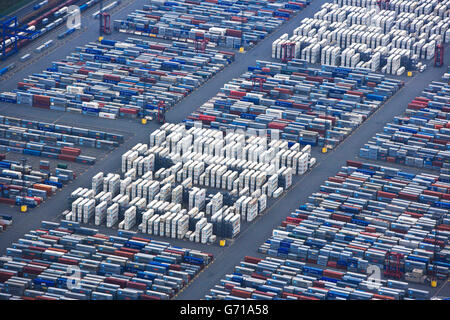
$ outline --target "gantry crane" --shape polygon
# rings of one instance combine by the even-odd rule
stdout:
[[[289,42],[281,44],[282,56],[282,60],[283,62],[287,62],[293,59],[295,54],[295,43],[293,42]]]
[[[19,27],[17,16],[0,16],[0,28],[1,36],[0,40],[1,50],[1,54],[0,58],[4,59],[8,56],[17,52],[18,50],[18,40],[21,39],[21,40],[25,39],[30,40],[34,38],[38,33],[37,31],[30,30]]]
[[[110,14],[106,12],[103,12],[103,0],[100,0],[99,5],[100,6],[99,17],[100,24],[99,29],[100,35],[106,34],[110,34],[111,33],[110,20]]]

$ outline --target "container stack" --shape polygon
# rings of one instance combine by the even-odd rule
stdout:
[[[308,67],[305,61],[295,59],[286,63],[276,63],[264,61],[257,61],[257,65],[249,68],[248,72],[224,85],[220,92],[186,119],[186,125],[217,129],[227,132],[244,132],[262,137],[268,136],[272,138],[286,141],[290,144],[297,143],[304,145],[335,147],[377,109],[403,86],[403,81],[392,79],[360,69],[324,66],[320,69]]]
[[[320,10],[315,13],[313,18],[305,18],[294,31],[292,36],[285,34],[274,42],[272,48],[272,57],[282,59],[288,56],[282,44],[292,43],[295,48],[293,57],[303,59],[310,63],[318,63],[335,66],[364,68],[389,74],[401,75],[406,71],[418,69],[421,64],[418,60],[429,60],[434,57],[436,42],[450,43],[450,22],[444,12],[448,5],[437,1],[415,1],[405,0],[391,1],[390,5],[381,9],[378,1],[357,1],[335,0],[333,4],[329,3],[323,4]]]
[[[249,299],[264,300],[284,299],[289,300],[399,300],[416,299],[421,300],[430,298],[430,293],[426,290],[421,290],[409,287],[407,282],[392,280],[380,280],[377,284],[366,274],[352,272],[338,271],[325,267],[315,267],[309,266],[304,262],[296,261],[292,259],[268,257],[264,259],[247,256],[234,269],[234,274],[226,274],[208,293],[205,297],[206,300],[245,300]]]
[[[121,135],[94,130],[53,124],[44,122],[40,122],[16,118],[0,116],[0,151],[19,153],[28,155],[73,162],[90,165],[94,164],[96,159],[92,157],[81,155],[82,147],[94,148],[106,150],[112,150],[123,142],[123,136]]]
[[[268,197],[278,197],[292,186],[293,175],[303,174],[308,170],[311,159],[311,147],[279,140],[268,141],[267,137],[249,136],[242,133],[231,133],[224,136],[223,131],[190,127],[183,124],[173,124],[167,123],[150,134],[150,145],[140,143],[123,154],[122,161],[121,174],[105,173],[101,172],[92,177],[92,188],[79,188],[73,192],[69,200],[72,210],[65,213],[67,220],[108,226],[126,230],[137,229],[142,232],[163,237],[185,239],[201,243],[214,243],[218,237],[234,237],[239,233],[241,220],[250,222],[266,210]],[[136,174],[136,164],[140,159],[150,158],[152,164],[147,166],[140,174]]]
[[[1,214],[0,217],[0,232],[5,231],[8,226],[12,225],[13,221],[12,216],[5,214]]]
[[[335,176],[328,179],[320,188],[321,193],[314,193],[309,197],[309,201],[289,216],[278,229],[274,230],[272,237],[260,247],[260,253],[311,263],[318,264],[320,255],[326,255],[326,266],[365,274],[368,264],[377,265],[383,270],[387,262],[387,256],[391,253],[402,253],[401,263],[404,272],[410,272],[414,269],[421,269],[425,275],[436,269],[439,280],[447,278],[449,273],[445,247],[449,241],[444,231],[449,229],[448,220],[450,204],[447,189],[449,180],[447,175],[412,174],[393,168],[352,161],[347,161],[347,165]],[[435,248],[438,252],[434,258],[426,252]],[[440,244],[438,248],[433,245],[434,241]],[[314,223],[319,218],[324,222]]]
[[[448,147],[450,140],[450,127],[448,122],[449,112],[448,104],[450,103],[449,84],[436,81],[432,81],[425,89],[422,94],[409,103],[405,112],[402,116],[396,116],[393,122],[386,124],[382,133],[378,133],[366,144],[360,149],[359,156],[366,159],[385,161],[420,168],[439,170],[443,174],[450,174],[450,154]]]
[[[1,187],[0,196],[0,203],[19,206],[26,205],[32,209],[54,194],[68,182],[74,179],[75,175],[72,170],[56,169],[55,173],[51,172],[49,164],[45,161],[41,161],[39,170],[35,170],[32,166],[28,165],[23,166],[20,161],[7,160],[3,154],[0,163],[0,183]]]
[[[304,300],[381,299],[385,300],[430,299],[429,291],[412,288],[404,280],[381,279],[375,283],[369,279],[369,266],[379,268],[380,272],[393,268],[391,254],[397,254],[400,260],[398,267],[404,272],[418,272],[424,275],[434,274],[439,281],[446,281],[449,275],[448,252],[446,248],[448,241],[450,198],[448,189],[450,180],[448,175],[412,174],[399,169],[354,161],[347,161],[347,165],[322,185],[319,192],[314,193],[308,198],[308,202],[287,217],[280,227],[274,230],[271,237],[259,248],[259,253],[269,256],[262,259],[247,256],[234,270],[235,274],[226,276],[211,289],[205,299],[295,299]]]
[[[60,224],[52,222],[42,222],[42,227],[37,230],[32,230],[16,243],[12,243],[0,261],[0,293],[3,299],[20,300],[20,299],[43,300],[73,299],[80,300],[164,300],[171,299],[181,290],[206,266],[214,259],[212,255],[196,250],[173,247],[168,243],[135,236],[133,232],[121,230],[115,235],[98,234],[98,230],[79,226],[77,222],[63,220]],[[90,283],[89,288],[80,289],[70,285],[73,281],[73,264],[81,268],[80,281]],[[33,244],[23,244],[19,246],[19,242],[29,242],[29,238],[35,239]],[[37,264],[29,260],[30,255],[42,263]],[[91,240],[95,238],[95,246]],[[51,236],[52,244],[48,243]],[[56,262],[58,267],[54,268]]]
[[[167,44],[130,38],[123,42],[104,39],[79,48],[63,61],[53,63],[51,67],[42,73],[36,73],[19,82],[17,93],[6,92],[0,97],[7,102],[54,110],[73,112],[102,118],[115,119],[119,117],[135,118],[154,114],[159,102],[163,100],[167,109],[174,105],[234,60],[234,53],[210,49],[198,54],[190,44],[175,42]]]
[[[138,10],[128,15],[126,20],[114,20],[113,25],[115,30],[122,32],[177,41],[194,42],[201,39],[207,39],[211,45],[235,49],[241,47],[251,47],[279,27],[285,21],[289,19],[309,4],[310,0],[292,2],[284,0],[270,1],[261,1],[249,0],[224,2],[212,1],[189,1],[185,0],[169,1],[151,0],[149,4],[144,6],[143,10]]]

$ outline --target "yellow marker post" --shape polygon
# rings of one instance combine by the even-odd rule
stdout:
[[[98,39],[99,43],[100,42],[105,38],[102,36],[100,36]]]
[[[408,77],[412,77],[412,71],[408,71],[407,74]]]
[[[147,124],[147,119],[146,118],[142,118],[141,121],[141,122],[143,125]]]
[[[224,247],[226,244],[226,240],[220,240],[219,244],[220,244],[221,247]]]
[[[431,283],[431,287],[436,288],[437,286],[437,281],[436,280],[432,280]]]
[[[239,50],[240,53],[244,53],[244,47],[240,47]]]
[[[21,212],[23,212],[23,213],[27,212],[27,205],[21,205],[21,209],[20,207]]]
[[[327,153],[327,147],[323,147],[322,149],[322,153]]]

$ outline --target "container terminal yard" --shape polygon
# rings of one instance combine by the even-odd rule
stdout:
[[[450,165],[449,83],[450,1],[400,0],[304,0],[300,1],[210,0],[37,1],[0,18],[4,32],[0,44],[0,299],[7,300],[443,300],[449,299]],[[76,268],[78,279],[70,277]]]

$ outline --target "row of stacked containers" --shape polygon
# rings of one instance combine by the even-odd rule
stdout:
[[[51,67],[41,73],[31,75],[18,84],[18,89],[11,92],[5,92],[0,95],[0,99],[6,102],[47,109],[80,113],[84,115],[113,119],[120,117],[141,117],[151,114],[156,109],[160,101],[164,101],[166,107],[171,107],[198,87],[234,60],[234,53],[208,49],[203,53],[195,53],[192,46],[185,43],[166,44],[131,38],[123,42],[103,39],[100,43],[92,43],[80,48],[60,62],[54,62]]]
[[[284,0],[278,1],[256,1],[252,0],[226,1],[211,0],[205,1],[191,0],[171,1],[151,0],[142,10],[138,10],[128,15],[125,20],[113,20],[114,29],[122,32],[173,40],[191,42],[196,40],[205,39],[214,45],[233,49],[252,46],[260,41],[286,21],[309,4],[310,0],[288,1]]]
[[[429,291],[414,287],[402,280],[387,279],[376,281],[368,275],[368,267],[377,267],[381,273],[399,267],[402,273],[420,270],[425,275],[436,275],[438,281],[447,281],[449,270],[450,253],[448,246],[450,196],[449,179],[439,174],[413,174],[394,168],[353,161],[349,161],[335,176],[325,181],[318,192],[312,194],[306,203],[290,214],[277,229],[273,230],[272,236],[258,249],[259,253],[270,256],[264,259],[248,257],[207,294],[207,299],[224,299],[249,298],[272,299],[278,298],[307,300],[328,299],[430,299]],[[398,265],[388,258],[393,252],[402,255]]]
[[[95,130],[91,130],[75,127],[10,117],[0,116],[0,151],[6,153],[18,153],[27,156],[34,156],[83,164],[94,165],[96,157],[81,155],[82,151],[81,147],[87,147],[108,150],[113,149],[123,142],[123,135]],[[39,169],[25,166],[19,161],[6,160],[3,155],[0,164],[0,185],[1,191],[0,202],[12,205],[26,205],[30,207],[35,207],[69,182],[76,178],[76,173],[72,170],[67,169],[67,165],[61,163],[53,174],[50,170],[49,161],[41,159]]]
[[[405,85],[402,80],[393,79],[361,69],[324,66],[320,69],[308,66],[304,61],[295,59],[286,63],[278,63],[258,60],[256,66],[249,67],[246,73],[224,85],[220,92],[188,117],[185,121],[190,127],[200,122],[202,126],[223,130],[235,130],[252,131],[258,134],[271,136],[276,135],[283,139],[304,144],[334,147],[344,140],[347,136],[400,89]]]
[[[382,132],[378,133],[366,144],[360,149],[359,156],[365,159],[385,161],[420,168],[440,170],[441,174],[448,176],[450,172],[449,155],[450,129],[449,118],[450,88],[448,83],[432,81],[419,96],[415,98],[409,103],[403,115],[396,116],[393,121],[386,124]]]
[[[94,229],[82,227],[77,223],[68,221],[57,223],[44,221],[39,229],[30,231],[8,247],[6,255],[0,258],[0,299],[11,299],[20,297],[25,300],[152,300],[171,299],[182,289],[206,266],[213,261],[213,256],[200,251],[172,246],[168,243],[138,237],[131,232],[120,232],[115,235],[105,235]]]
[[[80,163],[91,165],[95,163],[95,157],[81,155],[82,151],[80,147],[84,147],[108,150],[112,150],[123,142],[123,136],[119,134],[105,132],[101,131],[61,125],[56,125],[51,123],[34,121],[16,118],[0,116],[0,151],[5,152],[10,152]]]
[[[64,184],[75,179],[77,175],[71,170],[56,167],[54,175],[50,170],[49,161],[42,161],[38,170],[29,165],[24,166],[21,162],[5,159],[5,155],[0,155],[0,203],[11,205],[25,205],[32,208],[37,206],[55,193],[57,189],[62,188]]]
[[[303,59],[311,63],[319,63],[329,65],[347,67],[360,67],[395,75],[402,75],[406,71],[420,69],[422,64],[418,60],[429,60],[434,57],[436,44],[450,42],[450,18],[448,14],[449,1],[425,0],[420,1],[406,0],[383,2],[374,0],[361,1],[334,0],[333,3],[325,3],[313,18],[304,18],[299,27],[294,30],[292,36],[285,34],[272,43],[272,58],[282,59],[288,56]]]

